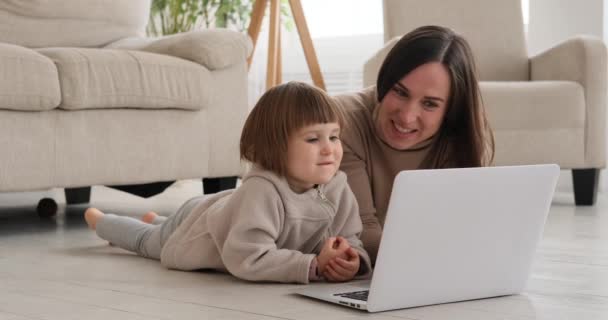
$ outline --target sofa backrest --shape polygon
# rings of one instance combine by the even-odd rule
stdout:
[[[1,0],[0,5],[0,42],[4,42],[32,48],[47,47],[99,47],[125,37],[144,36],[150,9],[150,0]]]
[[[438,25],[451,28],[465,37],[471,46],[473,51],[481,80],[502,81],[516,81],[529,80],[529,63],[525,40],[521,0],[384,0],[384,22],[385,42],[398,37],[420,26],[427,25]]]

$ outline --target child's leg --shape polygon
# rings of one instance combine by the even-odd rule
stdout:
[[[182,222],[192,212],[193,208],[206,196],[199,196],[186,201],[179,209],[176,213],[168,217],[164,217],[158,216],[153,218],[153,224],[146,223],[140,220],[129,217],[119,216],[104,213],[95,208],[90,208],[85,211],[85,219],[90,228],[97,231],[98,236],[121,248],[131,251],[148,258],[160,259],[160,255],[163,245]]]
[[[190,199],[184,203],[177,212],[169,217],[154,217],[153,222],[158,224],[150,224],[134,218],[121,216],[117,216],[113,214],[106,214],[94,208],[89,208],[85,213],[85,218],[90,228],[96,230],[98,236],[112,243],[112,244],[133,252],[145,257],[159,259],[163,245],[182,222],[191,213],[193,208],[205,197],[201,196]]]
[[[144,223],[140,220],[129,217],[119,216],[112,214],[106,214],[94,208],[89,208],[85,213],[85,218],[90,228],[96,230],[98,236],[121,248],[134,252],[144,257],[160,259],[161,245],[160,237],[161,233],[161,225],[155,225]]]
[[[164,221],[161,226],[161,232],[160,239],[161,245],[164,245],[173,232],[174,232],[189,215],[197,205],[207,197],[209,197],[206,195],[196,197],[192,198],[187,201],[178,209],[176,213],[167,217],[162,217]]]

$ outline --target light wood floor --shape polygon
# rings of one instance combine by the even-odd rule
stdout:
[[[371,314],[311,300],[290,294],[298,285],[246,283],[224,274],[214,273],[169,271],[161,267],[159,262],[138,257],[107,245],[86,228],[81,216],[86,206],[70,206],[67,210],[62,206],[60,215],[53,220],[41,220],[35,214],[35,204],[40,197],[52,195],[63,202],[60,190],[44,193],[0,194],[0,319],[20,320],[29,319],[313,319],[451,319],[551,319],[608,320],[608,196],[602,194],[595,207],[575,208],[571,194],[559,193],[555,197],[527,290],[520,295]],[[149,199],[141,199],[102,187],[94,187],[92,205],[117,213],[139,215],[152,208],[168,215],[186,199],[201,192],[201,183],[187,181],[179,183],[159,196]]]

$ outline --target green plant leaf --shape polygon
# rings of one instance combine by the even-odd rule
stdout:
[[[251,14],[254,0],[152,0],[151,5],[150,16],[147,31],[150,36],[158,36],[189,31],[200,27],[209,28],[215,27],[226,28],[235,28],[241,32],[247,29],[251,19]],[[280,4],[281,8],[281,20],[286,29],[290,31],[293,29],[293,20],[290,13],[288,0],[281,0]],[[256,0],[259,1],[269,1],[267,0]]]

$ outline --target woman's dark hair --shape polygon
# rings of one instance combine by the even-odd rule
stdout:
[[[469,45],[465,39],[448,28],[437,26],[425,26],[416,29],[403,36],[389,52],[380,69],[377,81],[377,91],[378,101],[381,101],[396,83],[413,70],[424,64],[434,62],[440,62],[447,68],[450,78],[450,95],[448,99],[445,117],[429,153],[421,166],[427,168],[470,167],[488,166],[492,163],[494,155],[494,140],[492,132],[487,121],[479,89],[473,55]]]

